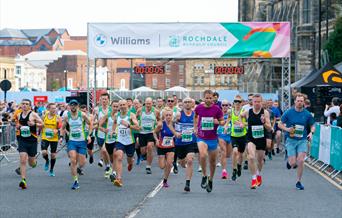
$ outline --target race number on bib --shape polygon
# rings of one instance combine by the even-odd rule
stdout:
[[[186,129],[182,130],[182,142],[191,142],[193,139],[193,129]]]
[[[72,138],[76,139],[80,139],[81,137],[82,129],[80,128],[73,128],[72,130],[71,128],[71,133],[70,134]]]
[[[212,117],[202,117],[201,122],[201,129],[204,130],[214,130],[214,118]]]
[[[50,139],[54,137],[54,133],[53,129],[47,128],[45,130],[45,134],[46,138]]]
[[[243,132],[243,128],[241,127],[239,126],[241,125],[234,125],[234,132],[237,134],[242,134]]]
[[[164,136],[162,143],[162,146],[165,147],[173,147],[173,137]]]
[[[152,121],[144,121],[143,125],[142,126],[143,130],[146,131],[152,131],[153,130],[153,126],[154,122]]]
[[[304,126],[300,125],[295,125],[295,128],[294,137],[302,138],[304,133]]]
[[[22,137],[30,137],[31,136],[30,127],[28,126],[22,126],[20,129],[20,133]]]
[[[256,139],[259,138],[263,138],[264,136],[264,129],[263,125],[255,125],[257,126],[252,126],[252,137]]]
[[[120,127],[118,130],[118,132],[121,138],[122,137],[127,137],[128,133],[127,134],[128,128],[124,127]]]

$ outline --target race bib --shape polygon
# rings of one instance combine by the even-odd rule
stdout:
[[[115,136],[114,132],[113,134],[108,134],[107,137],[108,141],[115,141],[116,134]]]
[[[146,131],[152,131],[153,130],[154,122],[149,120],[145,120],[142,125],[143,130]]]
[[[30,127],[28,126],[23,126],[20,128],[20,132],[21,136],[27,138],[25,137],[30,137],[31,136]]]
[[[217,134],[221,134],[220,135],[224,134],[224,130],[225,130],[223,126],[218,126],[217,130]]]
[[[45,134],[46,138],[50,139],[54,137],[54,130],[49,128],[46,128],[45,130]]]
[[[294,137],[302,138],[304,133],[304,126],[300,125],[295,125],[295,128]]]
[[[256,126],[252,126],[252,137],[256,139],[259,138],[263,138],[264,136],[264,129],[263,125],[258,125]]]
[[[206,130],[208,131],[210,130],[214,130],[214,118],[212,117],[202,117],[201,122],[201,128],[202,130]]]
[[[182,142],[191,142],[193,139],[193,129],[186,129],[182,130]]]
[[[82,130],[81,128],[75,128],[71,129],[71,130],[70,134],[72,138],[76,139],[80,139],[81,138]]]
[[[128,128],[122,127],[121,126],[118,130],[118,134],[119,132],[120,137],[127,137],[128,133],[127,132]]]
[[[243,132],[243,128],[241,127],[239,126],[241,125],[234,125],[234,132],[237,134],[242,134]]]
[[[231,124],[230,124],[224,128],[226,128],[226,131],[229,136],[231,133]]]
[[[162,143],[162,147],[173,147],[173,137],[165,136],[164,135]]]

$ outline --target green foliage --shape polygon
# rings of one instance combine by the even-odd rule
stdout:
[[[342,62],[342,17],[338,17],[336,21],[334,32],[331,33],[326,44],[325,45],[325,49],[327,49],[329,54],[330,61],[332,64],[336,64]]]

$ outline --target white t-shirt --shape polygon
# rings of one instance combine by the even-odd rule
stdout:
[[[248,111],[253,107],[249,105],[251,104],[247,104],[245,105],[241,108],[245,111]]]
[[[340,109],[339,106],[334,106],[330,108],[329,109],[324,111],[324,117],[325,115],[328,119],[327,118],[327,123],[330,124],[330,116],[332,113],[336,113],[337,117],[338,117],[340,113]]]

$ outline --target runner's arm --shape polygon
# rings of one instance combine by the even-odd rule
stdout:
[[[107,131],[106,128],[103,127],[103,126],[105,123],[106,121],[107,123],[108,115],[104,115],[106,116],[103,116],[99,122],[99,128],[98,126],[99,130],[103,131],[101,132],[106,132]]]
[[[157,123],[157,127],[154,132],[157,133],[160,131],[159,129],[159,131],[155,131],[159,128],[158,127],[161,129],[162,127],[162,121],[160,117],[160,114],[158,110],[155,110],[155,112]]]
[[[264,113],[264,119],[265,119],[264,123],[264,127],[269,131],[273,130],[272,129],[272,126],[271,125],[269,112],[265,110]]]
[[[131,122],[134,124],[130,126],[131,129],[138,130],[140,129],[139,126],[137,119],[134,113],[131,113]]]

